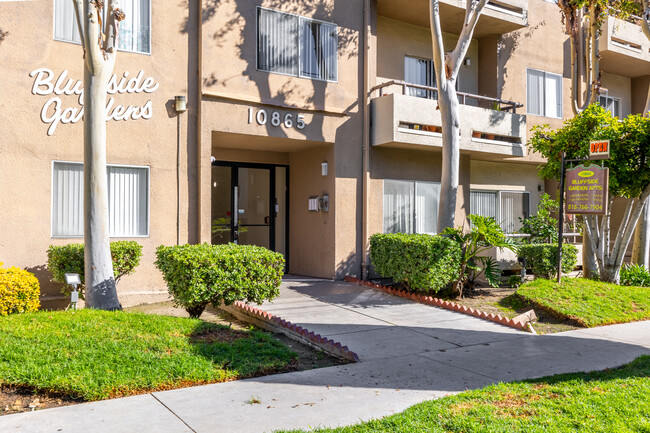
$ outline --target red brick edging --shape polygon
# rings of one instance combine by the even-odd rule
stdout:
[[[434,306],[469,315],[486,320],[517,329],[533,333],[535,332],[531,324],[513,320],[497,314],[488,313],[470,308],[454,302],[428,296],[411,293],[406,291],[393,289],[382,285],[373,283],[369,281],[364,281],[354,277],[346,276],[343,281],[355,283],[379,290],[392,295],[415,301],[421,303]]]
[[[361,361],[355,352],[350,351],[348,347],[344,346],[340,343],[309,331],[308,329],[301,327],[272,314],[258,308],[250,306],[245,303],[240,301],[236,301],[231,306],[248,316],[252,317],[260,321],[282,329],[285,334],[291,334],[301,340],[304,340],[313,345],[327,352],[339,357],[356,362]]]

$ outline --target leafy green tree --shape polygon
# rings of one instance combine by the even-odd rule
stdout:
[[[531,244],[542,243],[557,243],[558,234],[557,225],[558,224],[556,216],[558,214],[559,204],[556,200],[551,199],[549,195],[544,193],[541,197],[540,203],[538,205],[536,214],[525,218],[520,218],[522,225],[519,233],[530,234],[530,238],[523,238],[522,242]]]
[[[490,257],[479,255],[494,247],[501,249],[505,248],[515,251],[517,247],[511,239],[505,236],[500,226],[494,218],[472,214],[468,216],[471,224],[470,232],[464,233],[462,228],[447,228],[443,231],[443,235],[448,235],[460,245],[462,251],[461,262],[457,280],[453,283],[452,294],[461,297],[466,286],[472,289],[473,281],[483,272],[490,286],[497,287],[499,283],[500,272],[495,263]]]
[[[610,159],[602,162],[609,169],[609,202],[607,214],[601,217],[593,215],[585,216],[585,226],[590,245],[598,265],[600,280],[618,283],[621,266],[627,249],[644,206],[644,202],[650,195],[650,170],[648,166],[650,158],[650,119],[639,115],[631,115],[621,121],[599,105],[593,104],[574,118],[566,121],[563,127],[557,130],[552,130],[546,125],[534,127],[530,144],[533,149],[547,158],[547,163],[540,168],[540,175],[545,178],[559,179],[561,153],[565,152],[568,159],[587,158],[589,153],[589,141],[610,139]],[[614,243],[610,247],[612,203],[615,197],[621,197],[626,203],[622,221],[616,232]]]

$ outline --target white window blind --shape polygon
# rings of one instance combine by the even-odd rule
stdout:
[[[535,115],[558,118],[562,118],[562,76],[532,69],[527,69],[527,113]]]
[[[122,0],[119,7],[125,12],[125,20],[120,23],[118,48],[121,50],[143,53],[151,53],[150,42],[150,0]],[[71,0],[54,0],[54,38],[57,40],[80,43],[80,39],[77,26],[73,4]]]
[[[257,69],[270,72],[303,77],[316,80],[333,81],[338,80],[338,28],[335,24],[323,22],[263,8],[257,8],[257,23],[258,27],[257,42],[258,46]]]
[[[432,60],[417,58],[415,57],[405,56],[405,81],[408,83],[416,84],[424,86],[435,87],[436,84],[434,66]],[[437,98],[435,92],[412,87],[407,87],[408,95],[424,98]]]
[[[487,217],[492,217],[499,223],[504,233],[515,233],[522,227],[519,218],[525,218],[529,216],[529,192],[493,191],[470,190],[470,213]]]
[[[337,81],[337,59],[338,45],[337,26],[332,24],[301,18],[300,33],[300,44],[301,48],[300,59],[300,76],[320,80],[333,81]]]
[[[266,9],[258,8],[258,69],[278,73],[292,75],[297,75],[298,59],[298,20],[296,16]]]
[[[149,209],[149,169],[144,167],[108,166],[107,169],[109,196],[109,232],[111,237],[139,237],[148,235]],[[83,164],[75,163],[55,162],[53,166],[52,223],[52,236],[59,237],[72,237],[83,236]]]
[[[431,182],[420,182],[396,180],[384,180],[384,193],[383,216],[385,233],[427,233],[434,234],[437,229],[437,222],[440,188],[440,184]]]

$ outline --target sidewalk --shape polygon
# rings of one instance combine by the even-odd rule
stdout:
[[[300,279],[283,282],[280,298],[260,308],[345,345],[360,355],[360,363],[226,383],[189,388],[0,417],[0,432],[108,432],[264,432],[283,429],[346,425],[399,412],[418,402],[502,381],[510,381],[569,372],[600,370],[624,364],[643,354],[650,354],[650,321],[573,331],[545,336],[532,335],[466,315],[419,304],[349,283]],[[250,404],[252,397],[262,403]]]

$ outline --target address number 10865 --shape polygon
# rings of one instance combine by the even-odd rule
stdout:
[[[255,122],[259,125],[265,125],[268,123],[275,127],[283,126],[286,128],[291,128],[295,127],[300,130],[304,129],[306,125],[304,119],[304,115],[301,114],[297,115],[290,113],[282,113],[278,111],[268,111],[264,109],[259,109],[257,110],[251,107],[248,111],[248,123],[251,124]]]

